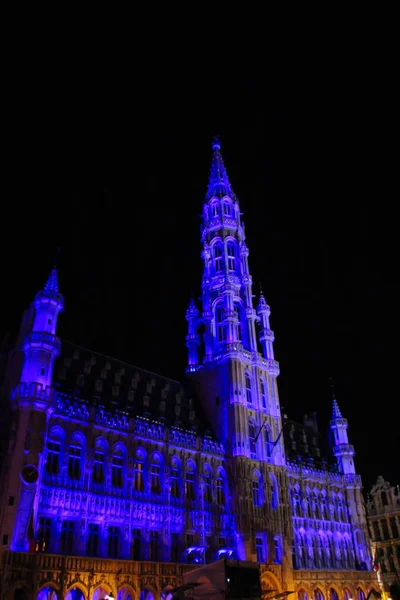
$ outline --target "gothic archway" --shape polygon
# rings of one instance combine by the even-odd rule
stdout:
[[[36,597],[36,600],[58,600],[58,596],[56,591],[54,587],[50,586],[46,586],[42,588],[41,588],[38,593]]]
[[[27,588],[23,587],[17,587],[10,596],[13,600],[30,600],[31,596]]]
[[[261,577],[261,584],[262,592],[264,593],[272,590],[278,593],[282,592],[282,588],[280,583],[277,577],[270,571],[264,570],[261,574],[260,579]]]
[[[85,595],[83,591],[80,587],[76,586],[75,586],[68,590],[68,591],[66,595],[65,600],[85,600]]]
[[[149,588],[146,588],[140,592],[140,600],[156,600],[156,596],[154,590],[153,590]]]
[[[103,600],[110,594],[111,590],[107,585],[102,584],[95,589],[92,595],[92,600]]]
[[[120,589],[117,594],[117,600],[135,600],[136,596],[135,591],[130,585],[123,585]]]
[[[314,600],[325,600],[324,595],[319,587],[314,590]]]

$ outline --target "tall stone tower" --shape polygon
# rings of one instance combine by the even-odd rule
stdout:
[[[279,366],[274,358],[273,347],[274,336],[269,323],[270,309],[261,293],[257,308],[253,304],[252,279],[250,272],[244,226],[238,200],[231,187],[221,154],[220,142],[216,138],[212,144],[213,153],[210,177],[203,209],[202,236],[204,271],[202,281],[202,313],[191,299],[186,315],[188,323],[187,343],[189,358],[187,370],[198,389],[209,420],[218,438],[227,447],[227,466],[237,530],[237,550],[240,558],[278,564],[291,570],[289,512],[281,417],[277,385]]]
[[[60,351],[60,340],[55,336],[58,314],[63,308],[63,299],[58,290],[57,272],[54,267],[43,289],[37,293],[30,310],[30,327],[21,343],[21,349],[25,352],[20,381],[11,392],[12,423],[8,451],[5,460],[5,474],[1,505],[1,538],[8,543],[3,544],[3,549],[10,547],[14,550],[26,551],[29,546],[28,526],[33,515],[36,486],[42,464],[43,446],[47,420],[51,413],[52,390],[51,385],[54,360]]]
[[[347,500],[352,522],[352,532],[357,562],[359,567],[365,568],[369,569],[372,562],[370,547],[368,541],[369,537],[366,516],[365,504],[362,492],[362,486],[360,476],[356,474],[354,459],[355,452],[353,446],[349,443],[347,431],[348,427],[348,421],[343,417],[332,387],[333,400],[332,415],[330,426],[333,436],[333,451],[338,464],[338,470],[344,476]]]

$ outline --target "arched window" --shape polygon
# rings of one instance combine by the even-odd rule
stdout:
[[[255,424],[253,420],[249,420],[248,427],[249,444],[250,454],[252,458],[256,457],[256,445],[255,441],[256,433],[256,429]]]
[[[357,600],[365,600],[365,594],[363,590],[359,587],[358,587],[356,591],[357,596]]]
[[[179,460],[175,457],[174,457],[171,462],[171,494],[173,498],[179,498],[180,494],[179,479]]]
[[[215,217],[219,215],[219,204],[216,202],[211,205],[211,211],[212,217]]]
[[[223,211],[224,215],[229,216],[230,216],[231,212],[231,208],[230,203],[225,201],[223,204]]]
[[[155,453],[152,457],[150,465],[150,485],[151,493],[156,494],[160,494],[162,490],[161,487],[161,458],[159,454]]]
[[[313,499],[314,511],[314,515],[316,519],[321,519],[320,509],[319,502],[318,494],[317,490],[314,490],[313,493]]]
[[[212,500],[211,479],[211,475],[212,475],[210,466],[206,464],[207,465],[204,465],[203,475],[204,479],[204,501],[211,504]]]
[[[145,456],[144,452],[139,448],[136,452],[134,467],[134,487],[135,491],[140,492],[144,492],[144,462]]]
[[[385,491],[382,491],[381,495],[382,503],[383,506],[387,506],[388,505],[388,501],[387,494]]]
[[[235,263],[235,246],[233,242],[228,242],[227,245],[228,268],[229,271],[235,271],[236,266]]]
[[[269,473],[270,479],[271,501],[271,507],[273,510],[277,509],[279,505],[279,501],[278,488],[276,478],[274,474],[273,473]]]
[[[222,271],[222,244],[217,242],[214,246],[214,262],[215,272],[218,272],[217,273]]]
[[[242,341],[242,335],[241,318],[241,314],[240,307],[237,302],[235,302],[234,307],[235,317],[236,315],[237,321],[237,339],[238,341]]]
[[[246,395],[246,399],[248,404],[252,404],[252,392],[251,381],[249,373],[246,373],[245,376],[245,383]]]
[[[302,589],[298,591],[298,600],[308,600],[308,596],[305,590],[303,589]]]
[[[317,587],[314,591],[314,600],[324,600],[324,596],[320,589],[318,588]]]
[[[225,502],[224,475],[221,469],[218,469],[215,481],[216,493],[216,498],[217,504],[221,505],[225,505]]]
[[[252,484],[253,502],[254,506],[261,506],[263,502],[262,499],[262,482],[261,475],[258,471],[254,471],[253,474],[252,480]]]
[[[344,588],[343,595],[344,600],[351,600],[352,596],[350,590],[348,588]]]
[[[262,377],[260,381],[261,395],[261,404],[262,408],[266,409],[267,407],[267,389],[265,380]]]
[[[82,441],[79,435],[74,435],[72,438],[71,443],[69,447],[68,466],[68,477],[73,480],[79,480],[81,476],[81,466],[82,458],[83,454]]]
[[[124,454],[121,446],[117,445],[114,449],[111,466],[111,477],[112,485],[116,488],[123,488],[123,472]]]
[[[335,589],[334,588],[330,588],[329,593],[329,599],[332,600],[339,600],[338,595]]]
[[[221,304],[216,309],[215,314],[216,326],[217,332],[216,330],[217,338],[218,342],[224,342],[226,339],[226,330],[224,320],[224,310]]]
[[[193,462],[189,461],[186,466],[185,477],[185,497],[189,500],[195,500],[195,485],[194,481],[195,477],[195,467]]]

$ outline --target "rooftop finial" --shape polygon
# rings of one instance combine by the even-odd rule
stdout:
[[[212,145],[213,153],[211,169],[207,193],[207,198],[209,199],[215,196],[222,198],[223,196],[227,195],[234,199],[235,197],[228,178],[221,153],[221,144],[218,136],[213,138]]]
[[[60,247],[57,247],[55,254],[54,260],[54,264],[53,269],[57,269],[58,265],[59,256],[60,252]]]
[[[342,415],[340,409],[340,408],[336,399],[334,386],[333,377],[329,378],[331,394],[332,396],[332,419],[342,419]]]
[[[221,145],[220,140],[218,135],[215,135],[212,141],[212,147],[213,151],[220,150],[221,150]]]

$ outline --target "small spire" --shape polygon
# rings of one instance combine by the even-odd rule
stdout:
[[[341,419],[343,418],[337,401],[335,396],[335,392],[333,378],[329,378],[331,394],[332,396],[332,419]]]
[[[57,270],[55,266],[54,266],[53,270],[52,270],[48,279],[43,289],[47,292],[53,292],[58,293],[59,289],[58,288],[58,279]]]
[[[227,195],[234,198],[234,194],[229,181],[220,150],[221,150],[221,144],[218,136],[213,138],[212,145],[213,154],[212,163],[207,194],[207,198],[209,199],[213,196],[223,197],[223,196]]]
[[[188,308],[186,312],[187,315],[198,315],[198,310],[196,306],[195,301],[193,296],[191,296],[189,303]]]
[[[332,412],[332,419],[341,419],[343,418],[337,401],[336,399],[333,399]]]

